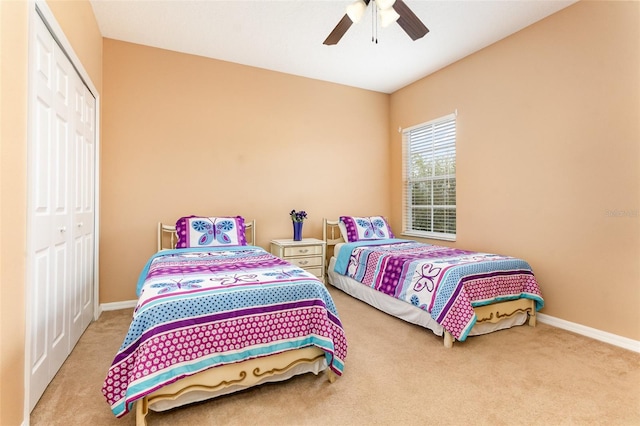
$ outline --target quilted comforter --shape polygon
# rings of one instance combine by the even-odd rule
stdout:
[[[344,244],[338,253],[334,271],[393,297],[410,303],[430,313],[431,317],[440,324],[459,341],[464,341],[477,319],[473,307],[502,301],[526,298],[535,300],[536,310],[542,309],[544,303],[537,281],[529,264],[523,260],[501,255],[475,252],[399,239],[361,241]]]
[[[167,250],[156,254],[148,261],[140,275],[137,288],[139,298],[129,330],[107,373],[102,391],[115,416],[121,417],[131,409],[135,401],[163,386],[189,375],[223,364],[237,362],[309,346],[317,346],[324,351],[328,366],[338,375],[342,375],[347,349],[347,342],[333,300],[324,285],[309,273],[254,246]]]

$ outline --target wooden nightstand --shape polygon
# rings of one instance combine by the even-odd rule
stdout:
[[[277,239],[271,241],[271,254],[279,257],[311,273],[324,283],[326,251],[326,245],[325,241],[313,238],[304,238],[300,241],[295,241],[291,239]]]

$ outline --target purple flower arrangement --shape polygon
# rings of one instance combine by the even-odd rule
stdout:
[[[301,211],[296,212],[295,210],[291,210],[290,215],[291,218],[293,222],[305,222],[303,221],[307,218],[307,214],[306,212],[301,210]]]

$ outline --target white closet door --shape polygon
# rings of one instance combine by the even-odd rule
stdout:
[[[73,275],[70,305],[71,313],[71,345],[75,344],[93,318],[94,235],[95,163],[95,99],[78,76],[75,88],[73,117],[76,124],[75,140],[75,161],[73,185],[74,204],[73,217],[74,277]]]
[[[41,19],[36,19],[33,62],[31,66],[32,94],[31,99],[29,157],[29,220],[28,239],[30,303],[30,355],[29,407],[33,408],[91,320],[93,313],[93,235],[94,229],[95,101],[74,68]]]
[[[68,231],[71,225],[68,205],[69,193],[68,169],[70,124],[68,110],[70,65],[42,22],[38,21],[36,46],[35,121],[32,128],[35,132],[30,148],[31,198],[31,248],[34,270],[32,293],[33,297],[31,345],[31,375],[30,392],[36,401],[68,355],[69,335],[65,317],[65,291],[69,280],[71,248]]]

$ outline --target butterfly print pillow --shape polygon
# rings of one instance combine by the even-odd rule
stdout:
[[[242,246],[247,245],[245,234],[244,218],[240,216],[232,217],[215,217],[189,216],[180,218],[176,223],[176,230],[178,237],[178,241],[176,248],[210,247],[227,246]]]
[[[352,242],[364,240],[386,239],[395,238],[391,229],[385,218],[381,216],[360,217],[346,216],[341,216],[340,218],[341,230],[343,234],[343,238],[348,242]]]

